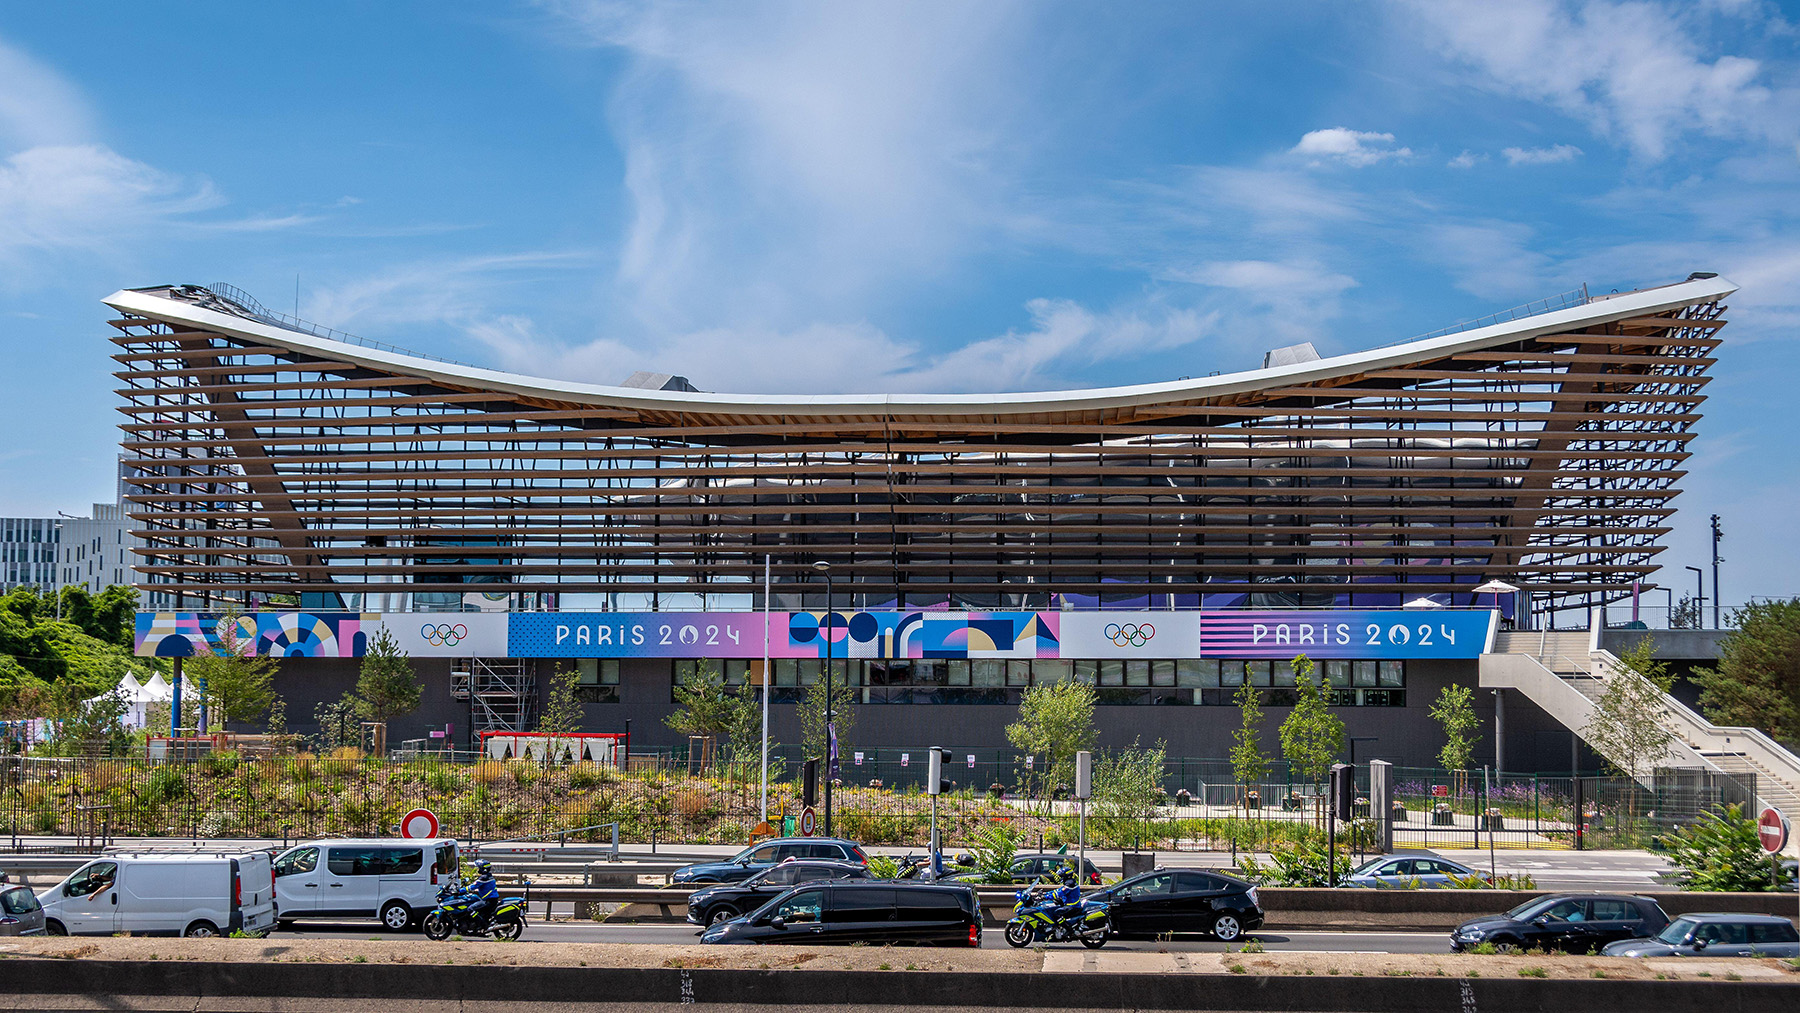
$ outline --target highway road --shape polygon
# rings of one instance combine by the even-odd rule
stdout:
[[[1322,952],[1449,953],[1447,932],[1317,932],[1281,931],[1250,934],[1247,938],[1259,939],[1266,949]],[[591,922],[533,922],[528,925],[523,942],[559,942],[677,944],[698,944],[698,928],[687,925],[607,925]],[[429,945],[418,933],[395,934],[379,930],[373,923],[302,922],[290,931],[273,932],[269,938],[344,938],[417,940]],[[1170,940],[1110,940],[1107,949],[1184,952],[1225,952],[1228,945],[1203,937]],[[983,932],[983,947],[1003,949],[1007,947],[999,929],[989,929]],[[1230,950],[1241,950],[1243,942],[1230,944]],[[1079,950],[1079,943],[1058,944]]]

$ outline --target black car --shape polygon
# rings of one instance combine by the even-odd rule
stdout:
[[[754,845],[725,861],[692,864],[675,870],[669,877],[669,885],[676,886],[694,884],[741,882],[760,871],[790,859],[850,862],[867,867],[868,858],[859,844],[847,840],[828,838],[797,837],[774,839]]]
[[[834,880],[805,884],[786,891],[748,915],[712,925],[701,934],[702,943],[852,943],[980,946],[981,918],[976,892],[966,885],[882,880]]]
[[[1036,883],[1057,879],[1063,866],[1079,866],[1083,871],[1078,877],[1084,885],[1100,885],[1102,881],[1100,872],[1093,862],[1073,855],[1045,853],[1039,854],[1016,855],[1010,867],[1011,881],[1015,885]],[[975,882],[981,878],[981,872],[959,871],[950,874],[943,878],[964,882]]]
[[[1108,901],[1115,934],[1125,936],[1143,936],[1167,933],[1206,933],[1229,942],[1260,927],[1265,919],[1254,884],[1214,871],[1157,869],[1124,881],[1093,896]]]
[[[1459,952],[1487,942],[1502,950],[1538,948],[1576,953],[1594,952],[1615,941],[1657,935],[1669,922],[1668,916],[1654,900],[1642,896],[1599,894],[1552,894],[1530,900],[1501,915],[1472,920],[1457,927],[1451,934],[1451,949]]]
[[[821,880],[865,880],[871,878],[865,866],[844,862],[790,861],[756,873],[740,883],[714,885],[696,892],[688,898],[686,920],[693,924],[707,925],[737,917],[743,913],[758,908],[775,896],[796,885]]]

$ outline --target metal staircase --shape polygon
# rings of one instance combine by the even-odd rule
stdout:
[[[453,697],[470,701],[471,725],[475,741],[479,742],[481,733],[490,731],[521,732],[529,731],[536,716],[537,687],[535,674],[525,661],[517,659],[491,659],[473,658],[454,661],[451,675]]]
[[[1595,704],[1613,678],[1637,678],[1614,654],[1597,648],[1595,632],[1523,631],[1497,633],[1493,653],[1481,656],[1480,686],[1517,689],[1570,729],[1579,731],[1590,723]],[[1800,822],[1800,758],[1755,728],[1717,726],[1666,693],[1662,695],[1662,726],[1671,734],[1669,765],[1703,768],[1744,783],[1762,805],[1771,805]]]

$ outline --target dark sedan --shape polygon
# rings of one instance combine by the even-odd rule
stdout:
[[[1093,896],[1108,901],[1115,934],[1123,936],[1147,936],[1165,933],[1206,933],[1228,942],[1262,926],[1264,917],[1254,884],[1214,871],[1158,869],[1124,881]]]
[[[674,886],[740,882],[760,871],[788,860],[816,860],[849,862],[867,867],[867,855],[857,843],[842,839],[801,837],[775,839],[757,844],[722,862],[697,863],[677,869],[670,875],[669,884]]]
[[[711,925],[700,935],[703,943],[815,944],[840,943],[980,946],[981,918],[976,892],[963,884],[835,880],[807,883],[782,893],[748,915]]]
[[[1459,926],[1451,935],[1451,948],[1459,952],[1487,943],[1501,950],[1538,948],[1576,953],[1596,951],[1614,941],[1657,935],[1669,922],[1668,916],[1653,899],[1630,895],[1553,894],[1530,900],[1501,915],[1472,920]]]
[[[865,866],[845,862],[789,861],[754,874],[740,883],[710,886],[691,895],[688,900],[686,920],[692,924],[711,925],[759,908],[770,899],[795,885],[822,880],[865,880],[871,878]]]

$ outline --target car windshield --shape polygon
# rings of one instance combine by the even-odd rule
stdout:
[[[1657,941],[1667,944],[1678,945],[1685,941],[1688,936],[1695,928],[1697,923],[1689,919],[1681,918],[1673,921],[1660,932],[1656,936]]]
[[[1353,870],[1352,875],[1360,875],[1371,874],[1378,868],[1391,859],[1383,856],[1371,860]]]

